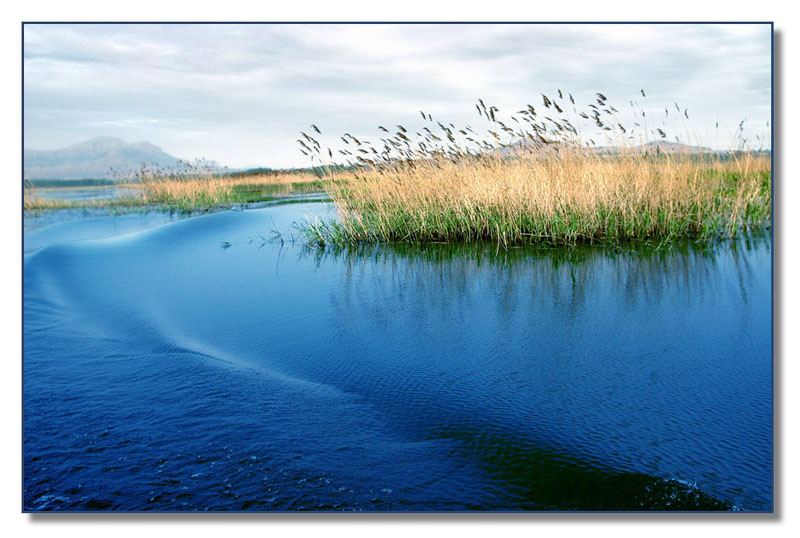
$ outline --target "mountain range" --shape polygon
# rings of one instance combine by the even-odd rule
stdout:
[[[112,169],[120,174],[126,174],[140,168],[143,164],[165,168],[179,168],[179,159],[165,152],[160,148],[148,142],[127,143],[120,139],[111,137],[98,137],[59,150],[46,150],[24,149],[24,174],[26,179],[114,179]]]

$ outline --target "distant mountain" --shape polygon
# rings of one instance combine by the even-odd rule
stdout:
[[[107,137],[99,137],[61,149],[48,151],[24,149],[24,174],[27,179],[112,179],[112,169],[124,174],[139,168],[144,164],[158,166],[164,168],[179,168],[179,160],[149,142],[127,143],[117,138]]]
[[[586,154],[607,155],[615,155],[625,152],[656,154],[668,154],[718,156],[725,156],[731,154],[733,150],[714,150],[708,147],[698,146],[664,140],[659,140],[622,148],[618,146],[589,146],[581,148]],[[502,155],[512,155],[521,152],[532,151],[545,154],[555,151],[558,147],[553,145],[533,146],[526,138],[498,151]]]
[[[685,155],[688,154],[704,154],[713,153],[714,151],[709,148],[685,144],[677,142],[672,142],[664,140],[657,141],[653,141],[637,147],[650,152],[670,153],[669,154],[679,153]]]

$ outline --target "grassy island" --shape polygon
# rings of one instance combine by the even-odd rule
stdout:
[[[387,242],[417,242],[490,241],[506,248],[515,244],[573,245],[581,243],[653,240],[664,242],[686,238],[709,239],[763,227],[771,215],[771,160],[768,152],[746,150],[742,124],[737,135],[738,150],[714,151],[702,148],[691,130],[688,113],[676,104],[673,110],[693,144],[668,141],[665,120],[652,127],[644,110],[634,114],[634,126],[627,130],[616,117],[620,114],[601,93],[583,113],[577,110],[571,95],[554,98],[543,95],[542,112],[529,105],[502,122],[498,109],[479,102],[477,108],[486,127],[481,137],[476,129],[442,123],[421,112],[427,126],[413,134],[399,124],[393,134],[386,127],[381,149],[347,134],[342,139],[349,147],[338,152],[350,158],[351,173],[330,172],[329,192],[338,209],[339,221],[310,221],[305,228],[310,240],[318,245]],[[322,150],[316,139],[302,132],[301,150],[317,160],[334,152]],[[593,137],[606,141],[601,146]]]

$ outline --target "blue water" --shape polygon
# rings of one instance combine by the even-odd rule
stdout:
[[[343,250],[304,248],[292,223],[334,211],[328,204],[296,204],[252,210],[223,212],[159,225],[119,226],[120,234],[108,238],[109,220],[74,221],[41,228],[27,235],[24,274],[24,504],[25,510],[415,510],[772,510],[771,245],[769,238],[728,242],[704,249],[683,245],[666,252],[594,249],[498,252],[495,248],[381,246]]]

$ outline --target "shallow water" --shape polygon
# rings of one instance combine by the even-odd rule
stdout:
[[[38,211],[24,218],[24,252],[29,253],[44,247],[64,243],[114,237],[132,233],[187,218],[191,215],[176,212],[154,211],[149,210],[118,214],[105,208],[72,208],[64,209]]]
[[[208,213],[214,211],[206,209],[189,212],[178,210],[164,210],[155,206],[116,206],[96,207],[88,206],[52,209],[40,209],[24,211],[23,227],[26,240],[26,252],[40,247],[29,245],[30,232],[56,224],[79,220],[81,224],[71,224],[62,228],[64,232],[59,238],[54,232],[55,228],[50,228],[40,235],[50,242],[82,240],[117,236],[167,223]],[[227,210],[238,211],[307,202],[331,202],[326,193],[320,192],[308,192],[255,202],[236,203],[214,209],[218,211]]]
[[[505,252],[441,245],[320,251],[301,246],[292,222],[333,211],[328,204],[296,204],[213,214],[92,240],[81,220],[45,227],[27,235],[24,274],[24,501],[25,510],[532,510],[729,509],[764,511],[772,510],[772,443],[770,239],[736,241],[701,250],[685,245],[668,252],[616,252],[598,249]]]

